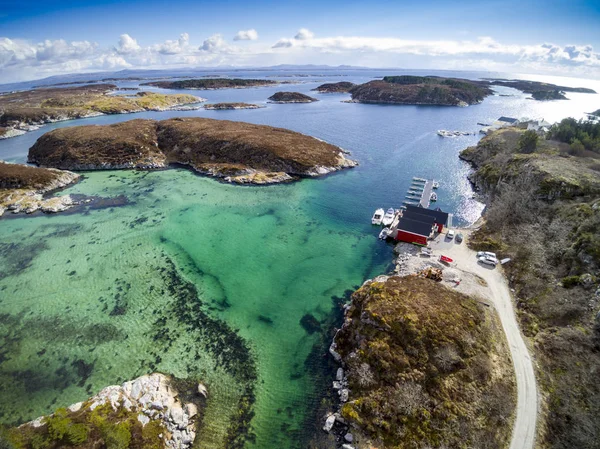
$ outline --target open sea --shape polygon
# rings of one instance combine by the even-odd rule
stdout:
[[[251,418],[245,448],[304,448],[322,425],[322,416],[329,403],[334,366],[326,353],[335,326],[341,325],[341,307],[350,290],[390,268],[393,246],[377,240],[378,229],[369,224],[374,209],[400,206],[413,176],[440,180],[437,206],[454,214],[455,225],[467,225],[477,220],[485,206],[475,200],[466,176],[470,167],[458,159],[459,151],[478,142],[480,135],[441,139],[435,132],[439,129],[478,132],[478,122],[491,123],[500,116],[544,118],[552,123],[570,115],[577,118],[600,107],[600,95],[568,93],[569,101],[538,102],[513,89],[500,87],[480,105],[465,107],[370,105],[342,103],[349,94],[319,94],[310,90],[325,82],[349,81],[360,83],[389,74],[432,74],[466,78],[495,77],[511,78],[515,75],[465,72],[356,70],[219,72],[229,76],[289,80],[296,84],[257,88],[198,91],[151,90],[170,93],[184,92],[207,98],[209,103],[230,101],[263,104],[267,107],[258,110],[159,112],[106,116],[52,124],[13,139],[0,140],[0,160],[25,163],[29,147],[44,133],[58,127],[112,123],[139,118],[161,119],[179,116],[196,116],[249,122],[293,129],[347,149],[361,166],[324,177],[289,184],[263,187],[233,186],[177,168],[156,172],[110,171],[85,173],[83,181],[61,192],[105,197],[98,207],[53,215],[11,216],[0,218],[0,424],[18,424],[91,396],[104,387],[156,371],[203,382],[210,394],[196,448],[219,448],[240,418],[240,404],[247,404],[245,418]],[[300,91],[320,99],[310,104],[268,104],[266,99],[278,90]],[[528,76],[533,79],[600,90],[600,82],[594,81]],[[120,87],[137,87],[138,81],[118,82]]]

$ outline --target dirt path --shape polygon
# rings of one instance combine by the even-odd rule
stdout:
[[[510,449],[533,449],[535,438],[537,414],[537,389],[533,365],[526,345],[520,330],[513,307],[510,291],[500,266],[495,268],[479,263],[476,257],[476,253],[468,248],[465,243],[459,244],[446,240],[441,235],[430,245],[433,249],[436,259],[441,254],[451,257],[456,263],[455,269],[476,275],[486,281],[487,287],[481,286],[483,296],[491,299],[499,315],[509,346],[516,377],[518,398],[517,402],[516,415],[511,442]],[[472,282],[462,287],[462,280],[457,289],[460,291],[464,289],[464,293],[472,294],[473,287]],[[470,231],[461,231],[467,240]]]

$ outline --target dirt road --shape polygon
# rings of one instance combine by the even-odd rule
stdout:
[[[518,398],[517,402],[516,415],[511,442],[510,449],[533,449],[536,431],[537,409],[537,389],[532,360],[518,325],[509,288],[500,266],[494,268],[477,262],[476,253],[468,248],[464,242],[460,244],[444,239],[442,234],[431,245],[437,258],[441,254],[451,257],[456,263],[456,268],[479,276],[487,282],[492,301],[499,315],[509,346],[516,377]],[[461,231],[467,240],[469,231]]]

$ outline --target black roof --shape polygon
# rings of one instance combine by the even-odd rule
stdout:
[[[405,211],[404,211],[402,216],[411,220],[423,222],[428,224],[432,227],[435,222],[436,224],[436,218],[430,215],[422,214],[412,210],[407,210]]]
[[[403,231],[427,237],[431,234],[433,225],[420,221],[413,220],[408,218],[402,217],[398,223],[397,229]]]
[[[509,117],[502,116],[497,120],[500,121],[506,122],[510,123],[513,123],[517,121],[517,119]]]
[[[406,213],[413,213],[430,216],[434,218],[437,224],[446,225],[448,220],[448,213],[444,212],[440,210],[435,210],[424,208],[418,206],[406,205]]]

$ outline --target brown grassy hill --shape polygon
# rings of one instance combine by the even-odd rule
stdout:
[[[283,91],[281,92],[277,92],[268,98],[271,102],[278,103],[307,103],[319,101],[314,98],[304,94],[297,92],[293,92]]]
[[[345,93],[350,92],[348,91],[357,85],[351,82],[343,81],[342,82],[332,83],[325,83],[312,90],[324,93]]]
[[[24,189],[39,190],[44,188],[60,177],[61,173],[60,171],[28,166],[19,164],[11,164],[0,161],[0,190],[5,189]]]
[[[473,448],[503,448],[510,437],[515,392],[510,361],[499,324],[489,310],[484,310],[476,301],[427,279],[395,276],[368,282],[353,294],[351,306],[347,311],[345,323],[336,337],[337,348],[347,368],[351,399],[342,408],[342,416],[354,423],[380,447],[391,448],[428,448],[432,447]]]
[[[200,172],[222,177],[244,175],[257,172],[268,174],[276,181],[290,180],[290,176],[314,176],[354,165],[353,161],[346,159],[340,148],[309,136],[284,129],[246,123],[199,118],[176,118],[157,122],[150,120],[135,120],[107,126],[86,126],[58,129],[45,134],[29,149],[29,161],[44,166],[69,169],[156,168],[172,163],[189,165]],[[267,182],[266,179],[231,179],[235,182]]]

